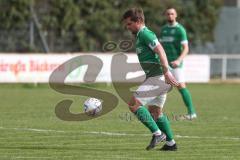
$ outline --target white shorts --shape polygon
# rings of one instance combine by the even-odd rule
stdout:
[[[185,80],[184,67],[176,67],[178,68],[173,68],[170,70],[171,72],[178,82],[183,83],[185,83]]]
[[[166,100],[167,94],[167,92],[171,90],[172,86],[164,82],[164,76],[157,76],[155,77],[150,77],[145,80],[138,88],[135,92],[134,95],[135,98],[143,105],[152,105],[157,106],[162,108],[163,107]]]

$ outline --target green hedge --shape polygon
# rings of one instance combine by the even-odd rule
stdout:
[[[107,0],[105,1],[95,0],[26,0],[1,0],[0,3],[1,12],[0,17],[0,31],[3,32],[16,31],[21,32],[22,29],[27,33],[21,38],[13,34],[11,39],[15,40],[14,42],[9,40],[9,43],[0,48],[1,51],[18,51],[19,47],[25,47],[26,51],[37,52],[42,51],[39,37],[35,33],[35,39],[36,47],[30,49],[28,36],[29,27],[29,23],[31,19],[30,5],[32,3],[41,23],[41,29],[43,33],[45,33],[47,41],[52,52],[64,52],[68,51],[72,52],[83,51],[102,51],[102,46],[108,41],[113,41],[118,42],[121,40],[130,38],[130,34],[126,31],[124,29],[120,21],[122,13],[129,7],[140,6],[142,7],[145,13],[146,23],[151,29],[157,33],[160,31],[160,26],[164,24],[164,18],[163,13],[167,6],[172,6],[176,7],[179,13],[179,21],[187,28],[191,44],[195,45],[197,41],[202,43],[213,40],[213,33],[218,17],[220,9],[223,3],[222,0]],[[2,41],[0,39],[0,47],[1,46]]]

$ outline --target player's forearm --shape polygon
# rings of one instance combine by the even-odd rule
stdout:
[[[178,58],[179,61],[183,61],[183,60],[186,56],[188,53],[188,51],[182,51],[180,56]]]
[[[188,44],[184,44],[183,47],[183,49],[179,57],[178,58],[179,61],[183,61],[183,60],[187,55],[189,51],[189,49]]]
[[[154,51],[158,54],[161,62],[162,70],[163,68],[163,73],[166,73],[168,70],[168,66],[169,66],[166,54],[162,46],[161,45],[157,45],[159,46],[155,47]]]

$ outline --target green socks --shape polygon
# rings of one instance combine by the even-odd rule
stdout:
[[[169,141],[173,141],[173,134],[170,125],[170,123],[166,115],[164,114],[163,114],[158,118],[156,122],[155,122],[150,113],[145,107],[142,106],[138,108],[138,109],[135,113],[136,117],[153,133],[159,131],[159,129],[166,134],[166,140]]]
[[[191,95],[187,88],[181,88],[183,89],[179,89],[179,91],[181,94],[184,102],[188,110],[188,114],[194,114],[195,112],[194,105],[193,107]]]
[[[140,106],[136,112],[135,113],[136,117],[152,132],[153,133],[157,131],[159,131],[159,129],[156,123],[153,119],[150,113],[144,106]]]
[[[158,118],[156,122],[160,130],[166,134],[166,140],[169,141],[173,140],[173,133],[170,126],[170,123],[166,115],[165,114],[161,114],[159,118]]]

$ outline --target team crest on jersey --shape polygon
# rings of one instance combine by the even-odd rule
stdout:
[[[167,30],[163,30],[163,33],[167,33]]]
[[[175,34],[176,30],[175,32],[175,29],[173,29],[169,32],[172,34]]]
[[[136,44],[138,44],[140,42],[139,39],[137,39]]]
[[[136,48],[136,53],[139,54],[142,52],[142,48],[141,47],[137,47],[139,48]]]

